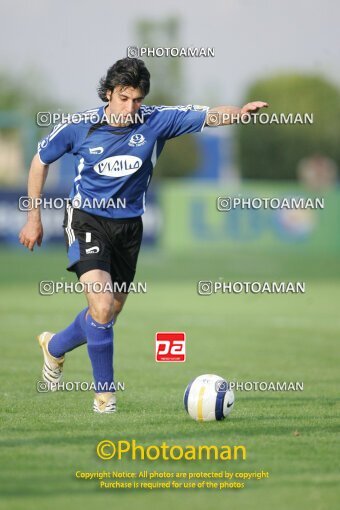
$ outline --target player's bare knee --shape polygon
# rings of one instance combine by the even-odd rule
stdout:
[[[103,324],[111,321],[114,317],[114,306],[113,301],[104,300],[106,301],[100,301],[91,304],[89,308],[92,318],[96,321]]]

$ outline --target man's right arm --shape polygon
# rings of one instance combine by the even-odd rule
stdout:
[[[28,182],[28,196],[31,200],[32,209],[28,211],[27,221],[19,235],[20,243],[27,247],[27,248],[32,251],[36,242],[39,247],[42,243],[43,233],[43,228],[41,218],[40,204],[39,206],[36,199],[41,197],[43,189],[47,176],[49,166],[42,163],[39,158],[38,154],[36,154],[32,161],[29,173]]]

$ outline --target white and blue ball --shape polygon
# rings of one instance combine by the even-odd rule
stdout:
[[[229,415],[233,408],[235,399],[234,394],[226,380],[219,376],[214,374],[205,374],[199,376],[189,383],[184,393],[184,405],[187,412],[194,420],[201,421],[207,421],[222,420]]]

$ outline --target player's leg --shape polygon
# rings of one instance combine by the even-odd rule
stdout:
[[[92,364],[96,388],[96,395],[93,409],[97,412],[111,412],[115,410],[116,399],[114,393],[106,392],[99,393],[104,384],[110,389],[111,382],[114,389],[113,378],[113,324],[125,304],[128,294],[120,292],[100,294],[89,292],[87,296],[89,307],[89,313],[86,320],[87,330],[88,351]],[[97,281],[118,283],[128,288],[135,275],[137,261],[142,238],[143,228],[141,218],[132,221],[114,222],[107,226],[110,230],[110,265],[110,274],[104,271],[83,274],[90,282],[92,277]],[[112,355],[109,346],[112,337]],[[101,351],[99,345],[103,346]]]
[[[86,324],[85,329],[86,333],[88,354],[91,362],[95,387],[95,398],[93,408],[94,412],[107,413],[116,411],[116,404],[114,382],[113,359],[114,348],[113,345],[114,303],[114,296],[112,291],[113,287],[110,273],[98,269],[85,272],[79,279],[84,285],[85,292],[89,307],[86,319]]]

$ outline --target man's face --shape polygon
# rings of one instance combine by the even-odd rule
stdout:
[[[127,125],[131,123],[131,119],[138,111],[142,103],[144,96],[139,88],[116,86],[113,91],[107,91],[107,98],[109,102],[107,114],[113,116],[112,123],[109,119],[109,124],[123,125]],[[125,117],[127,121],[124,121]]]

